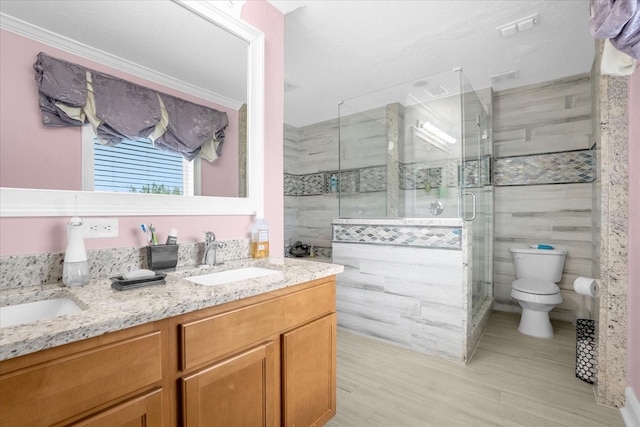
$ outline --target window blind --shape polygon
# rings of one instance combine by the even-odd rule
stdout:
[[[134,192],[141,193],[187,195],[193,195],[193,163],[185,160],[177,153],[155,149],[150,141],[137,141],[125,140],[120,144],[112,146],[102,145],[95,138],[94,143],[94,191]]]

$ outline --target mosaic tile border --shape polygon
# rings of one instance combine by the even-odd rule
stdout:
[[[387,166],[373,166],[359,169],[359,192],[377,192],[386,191],[387,181]]]
[[[461,250],[461,227],[433,226],[389,225],[355,224],[333,224],[333,242],[346,243],[363,243],[430,248]]]
[[[596,156],[592,150],[579,150],[574,151],[493,159],[493,181],[496,186],[583,183],[593,182],[596,177]],[[387,191],[387,167],[383,165],[342,171],[335,170],[303,175],[284,174],[284,196],[304,196],[321,195],[330,193],[330,181],[333,174],[341,178],[340,187],[343,192],[354,193],[381,192]],[[458,186],[459,166],[450,164],[432,167],[425,163],[398,163],[399,186],[401,190],[409,190],[424,189],[427,182],[433,189],[441,186],[444,178],[447,185],[453,187]],[[481,163],[477,159],[466,162],[464,179],[467,186],[472,187],[488,181],[484,174],[488,168],[480,167]]]
[[[353,193],[360,192],[360,173],[361,169],[357,169],[353,170],[343,170],[341,171],[337,170],[325,172],[324,189],[325,193],[331,193],[331,177],[335,175],[337,182],[337,188],[341,191],[349,193]]]
[[[494,164],[494,185],[499,186],[580,183],[589,183],[595,181],[595,156],[593,150],[580,150],[567,152],[511,157],[495,159]]]
[[[387,191],[388,179],[388,167],[384,166],[372,166],[342,171],[334,170],[315,173],[297,175],[284,173],[284,196],[310,196],[327,194],[331,193],[331,177],[336,174],[340,190],[347,193],[366,193]],[[427,183],[433,188],[439,188],[444,180],[449,187],[454,187],[458,185],[459,167],[455,164],[447,164],[440,166],[430,167],[425,163],[398,163],[398,181],[399,189],[406,190],[424,189]],[[467,182],[477,182],[477,161],[471,161],[465,170]]]

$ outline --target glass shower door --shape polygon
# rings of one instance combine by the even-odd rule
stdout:
[[[460,71],[461,81],[462,128],[463,136],[461,171],[460,177],[461,183],[461,192],[459,197],[460,217],[467,221],[472,221],[472,306],[472,311],[474,316],[484,307],[484,303],[493,299],[493,188],[491,180],[491,169],[492,147],[490,132],[490,118],[483,106],[478,96],[464,76]]]

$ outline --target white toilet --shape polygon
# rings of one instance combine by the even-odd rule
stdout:
[[[521,249],[512,248],[511,252],[514,263],[516,279],[512,284],[511,296],[516,300],[522,308],[522,313],[518,331],[523,334],[543,338],[552,338],[554,334],[549,318],[549,313],[555,306],[563,301],[560,292],[560,288],[555,284],[561,280],[565,259],[567,252],[562,250],[552,250],[525,248]]]

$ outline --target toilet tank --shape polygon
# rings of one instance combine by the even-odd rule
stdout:
[[[516,278],[528,278],[545,280],[549,280],[556,283],[561,280],[565,259],[567,251],[561,250],[548,250],[528,248],[511,248],[512,257],[514,262]]]

